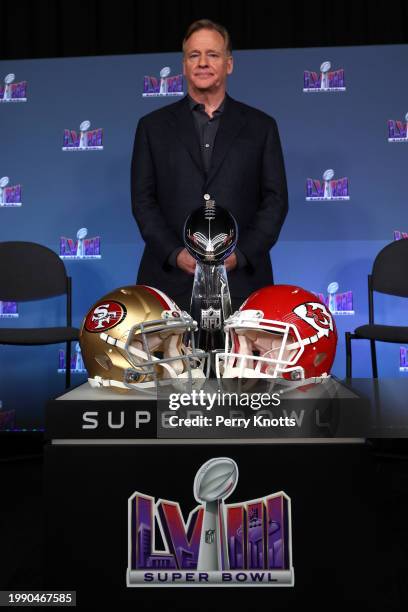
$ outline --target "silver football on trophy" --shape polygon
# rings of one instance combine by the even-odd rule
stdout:
[[[339,286],[338,282],[333,282],[328,285],[327,290],[328,294],[331,295],[335,294],[339,290]]]
[[[80,228],[77,233],[77,239],[80,240],[85,239],[88,233],[88,229],[86,228]]]
[[[328,181],[332,180],[334,176],[334,170],[332,169],[327,169],[323,174],[323,180]]]
[[[163,67],[160,71],[160,76],[161,78],[165,78],[169,76],[171,72],[171,71],[170,67]]]
[[[80,127],[80,131],[83,132],[88,131],[91,125],[91,124],[89,120],[84,120],[86,121],[81,122]]]
[[[205,204],[192,212],[185,222],[183,235],[186,248],[189,252],[196,260],[206,264],[213,265],[221,264],[234,250],[238,239],[238,227],[234,217],[230,212],[215,203],[214,200],[206,199]]]
[[[211,459],[203,464],[196,474],[194,485],[194,495],[196,500],[200,502],[210,502],[228,497],[232,493],[236,486],[238,479],[238,467],[235,461],[230,458],[224,457]]]
[[[329,61],[325,61],[321,64],[320,69],[320,70],[322,73],[326,73],[330,71],[331,67],[331,62]]]

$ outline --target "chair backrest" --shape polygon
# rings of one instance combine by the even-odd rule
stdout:
[[[384,247],[377,255],[374,261],[371,277],[372,289],[378,292],[403,297],[408,297],[408,239],[403,239],[393,242]]]
[[[57,254],[48,248],[32,242],[10,241],[0,243],[0,301],[27,301],[40,299],[67,294],[67,276],[64,264]]]

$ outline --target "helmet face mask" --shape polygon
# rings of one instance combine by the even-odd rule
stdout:
[[[238,331],[231,331],[231,335],[234,340],[234,345],[238,344],[238,351],[233,358],[229,356],[227,367],[235,367],[231,360],[232,359],[236,362],[235,365],[239,371],[249,369],[249,373],[251,377],[263,377],[265,376],[275,378],[283,371],[285,367],[294,364],[298,351],[289,347],[292,342],[292,338],[283,334],[276,333],[264,330],[257,331],[241,329]],[[244,376],[240,371],[239,376]]]
[[[337,340],[337,335],[333,319],[326,306],[313,294],[298,287],[286,285],[277,285],[264,288],[252,294],[244,303],[238,311],[225,322],[226,342],[224,351],[216,354],[216,373],[218,378],[279,379],[283,382],[288,381],[304,381],[328,376],[334,359]]]
[[[156,289],[141,285],[120,288],[112,292],[97,302],[89,311],[82,325],[80,339],[83,358],[89,374],[88,381],[92,387],[112,387],[123,390],[130,389],[157,393],[161,386],[171,384],[180,387],[198,387],[205,381],[209,364],[208,355],[194,348],[194,331],[197,325],[187,313],[181,312],[170,298]],[[189,336],[189,342],[184,342]]]
[[[220,374],[221,363],[224,362],[222,370],[222,378],[281,378],[284,373],[290,372],[292,381],[305,377],[302,367],[296,367],[297,362],[304,349],[301,344],[297,329],[292,325],[276,321],[264,319],[261,311],[246,311],[235,313],[226,323],[226,340],[225,353],[217,353],[216,358],[217,364],[216,368]]]
[[[204,354],[197,352],[185,345],[183,336],[189,334],[190,340],[188,344],[194,346],[193,322],[187,313],[182,313],[182,320],[167,318],[165,328],[162,321],[153,321],[148,326],[138,325],[132,328],[125,346],[125,350],[133,367],[127,370],[127,377],[131,385],[138,380],[138,376],[143,377],[147,389],[149,381],[153,387],[155,381],[159,384],[179,380],[187,382],[189,374],[198,378],[200,367]]]

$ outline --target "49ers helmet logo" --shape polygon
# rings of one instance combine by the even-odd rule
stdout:
[[[92,333],[98,333],[114,327],[123,321],[127,314],[126,307],[121,303],[114,301],[110,301],[108,302],[99,304],[92,309],[88,314],[85,320],[84,326],[86,330]]]
[[[319,332],[319,336],[328,336],[334,329],[332,316],[326,307],[326,306],[321,303],[315,302],[308,302],[303,304],[302,304],[293,309],[293,312]]]

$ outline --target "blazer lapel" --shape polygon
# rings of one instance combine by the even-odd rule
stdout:
[[[227,95],[225,105],[224,111],[221,118],[215,141],[214,150],[212,156],[211,164],[206,183],[207,186],[217,173],[226,155],[234,140],[246,122],[245,116],[233,99]]]
[[[177,138],[182,142],[189,152],[192,159],[202,174],[204,174],[200,153],[199,141],[194,123],[194,119],[188,103],[187,96],[171,109],[171,113]]]

